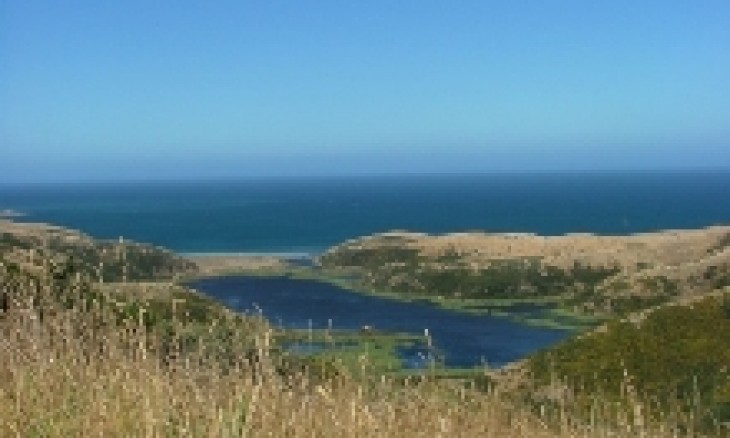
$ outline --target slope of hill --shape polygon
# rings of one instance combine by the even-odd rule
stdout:
[[[554,402],[564,396],[559,394],[569,388],[581,388],[573,394],[588,404],[600,393],[603,404],[622,399],[628,391],[662,407],[665,412],[671,407],[682,409],[693,403],[701,423],[720,422],[730,426],[730,286],[723,291],[716,291],[703,297],[663,306],[623,319],[612,321],[592,332],[569,340],[533,356],[515,368],[523,367],[529,374],[527,386],[531,396]]]
[[[177,276],[194,272],[198,269],[194,263],[161,248],[120,239],[116,241],[94,239],[87,235],[77,231],[47,224],[25,223],[14,222],[6,219],[0,219],[0,256],[30,271],[39,271],[44,267],[44,263],[58,275],[66,275],[72,272],[82,274],[100,282],[171,279]]]
[[[622,236],[600,236],[585,234],[545,237],[527,234],[500,234],[466,233],[433,236],[415,233],[393,232],[348,241],[331,249],[321,256],[318,261],[324,271],[331,275],[350,276],[361,288],[383,291],[403,297],[424,297],[442,303],[471,310],[509,304],[518,301],[525,303],[550,303],[562,312],[603,317],[622,315],[670,301],[680,296],[692,296],[730,284],[730,227],[717,226],[699,230],[678,230]]]

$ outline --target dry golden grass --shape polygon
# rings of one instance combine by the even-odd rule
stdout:
[[[362,249],[385,247],[407,248],[417,250],[420,256],[433,261],[446,254],[455,254],[465,263],[477,268],[488,266],[493,260],[539,257],[544,264],[564,269],[571,268],[575,262],[591,266],[620,267],[622,271],[633,272],[640,263],[664,268],[681,265],[705,258],[714,252],[719,244],[723,244],[730,234],[730,226],[713,226],[701,229],[673,230],[617,236],[613,236],[575,233],[557,236],[542,236],[526,233],[488,233],[478,232],[435,235],[406,232],[383,233],[351,240],[331,249],[330,251],[349,248]],[[727,256],[720,259],[727,260]]]
[[[598,400],[588,416],[579,415],[566,395],[556,406],[544,412],[497,390],[481,391],[463,385],[416,378],[409,382],[383,377],[340,374],[326,380],[295,371],[282,372],[277,356],[270,352],[270,332],[264,326],[238,335],[254,342],[231,343],[223,356],[215,344],[194,344],[165,349],[162,334],[132,318],[120,325],[110,309],[80,301],[69,309],[45,298],[51,295],[52,280],[38,283],[28,276],[8,277],[2,270],[6,310],[0,310],[0,437],[140,436],[147,437],[227,437],[231,436],[310,437],[591,437],[680,436],[679,419],[652,419],[638,400],[629,411],[601,405]],[[79,284],[70,284],[66,296],[79,296]],[[183,330],[184,322],[175,323],[175,332]],[[690,429],[682,433],[694,436]]]

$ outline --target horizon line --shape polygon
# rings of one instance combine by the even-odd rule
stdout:
[[[307,174],[272,174],[223,176],[217,177],[196,176],[188,178],[172,177],[163,177],[159,178],[151,177],[113,178],[106,179],[94,178],[31,180],[0,180],[0,186],[25,185],[78,184],[126,184],[163,183],[212,183],[258,181],[317,180],[370,179],[381,178],[385,179],[402,178],[437,178],[502,176],[533,175],[567,175],[572,174],[579,175],[594,174],[598,175],[621,174],[677,174],[700,173],[723,173],[730,172],[730,166],[718,166],[716,167],[658,168],[600,169],[528,169],[522,170],[510,169],[476,172],[472,171],[460,172],[370,172],[339,174],[335,173]]]

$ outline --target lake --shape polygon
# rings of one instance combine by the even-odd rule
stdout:
[[[328,283],[282,277],[263,277],[229,276],[196,280],[191,286],[234,310],[242,312],[262,312],[273,324],[286,328],[327,328],[330,321],[334,329],[360,329],[364,326],[370,326],[377,330],[422,334],[428,328],[437,350],[444,354],[445,364],[451,367],[471,367],[486,363],[491,367],[499,367],[522,358],[535,351],[553,344],[570,336],[572,331],[529,326],[496,316],[467,314],[439,308],[427,303],[418,302],[408,303],[353,292]],[[403,357],[407,366],[414,363],[414,357]],[[404,354],[414,356],[418,353],[412,351]]]

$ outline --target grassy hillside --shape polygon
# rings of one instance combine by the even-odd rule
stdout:
[[[599,394],[607,401],[621,399],[629,388],[663,406],[689,404],[702,407],[701,418],[706,423],[717,421],[730,423],[730,289],[687,304],[666,306],[628,319],[612,321],[597,331],[568,341],[533,356],[527,363],[533,384],[545,388],[558,383],[573,388],[581,388],[581,395],[589,398]]]
[[[620,316],[669,302],[682,296],[695,296],[730,284],[730,228],[715,227],[702,230],[675,231],[627,236],[576,235],[545,237],[531,235],[481,234],[476,233],[435,236],[410,233],[390,233],[358,239],[333,247],[317,260],[326,275],[345,277],[358,288],[386,293],[405,298],[424,298],[441,305],[472,311],[498,311],[538,304],[547,308],[544,317],[558,321],[568,315],[595,316],[598,320]]]
[[[556,400],[522,399],[498,384],[483,385],[461,379],[439,381],[428,369],[415,376],[388,377],[368,365],[367,355],[359,356],[357,373],[346,367],[323,372],[327,364],[292,362],[273,344],[275,334],[262,318],[238,316],[187,289],[167,283],[133,282],[101,285],[80,271],[60,276],[48,259],[32,264],[17,263],[17,251],[9,250],[13,257],[0,259],[0,436],[334,436],[464,436],[504,437],[607,436],[687,436],[718,435],[718,429],[696,429],[692,417],[653,415],[655,407],[637,398],[617,396],[626,408],[596,410],[592,417],[586,417],[581,401],[567,396]],[[627,415],[638,410],[646,415]]]
[[[113,241],[94,239],[80,232],[44,224],[30,224],[18,223],[0,219],[0,254],[6,260],[11,261],[27,270],[38,271],[43,268],[51,270],[56,276],[66,276],[78,273],[100,282],[109,282],[172,279],[177,276],[197,271],[195,264],[164,249],[122,239]]]

